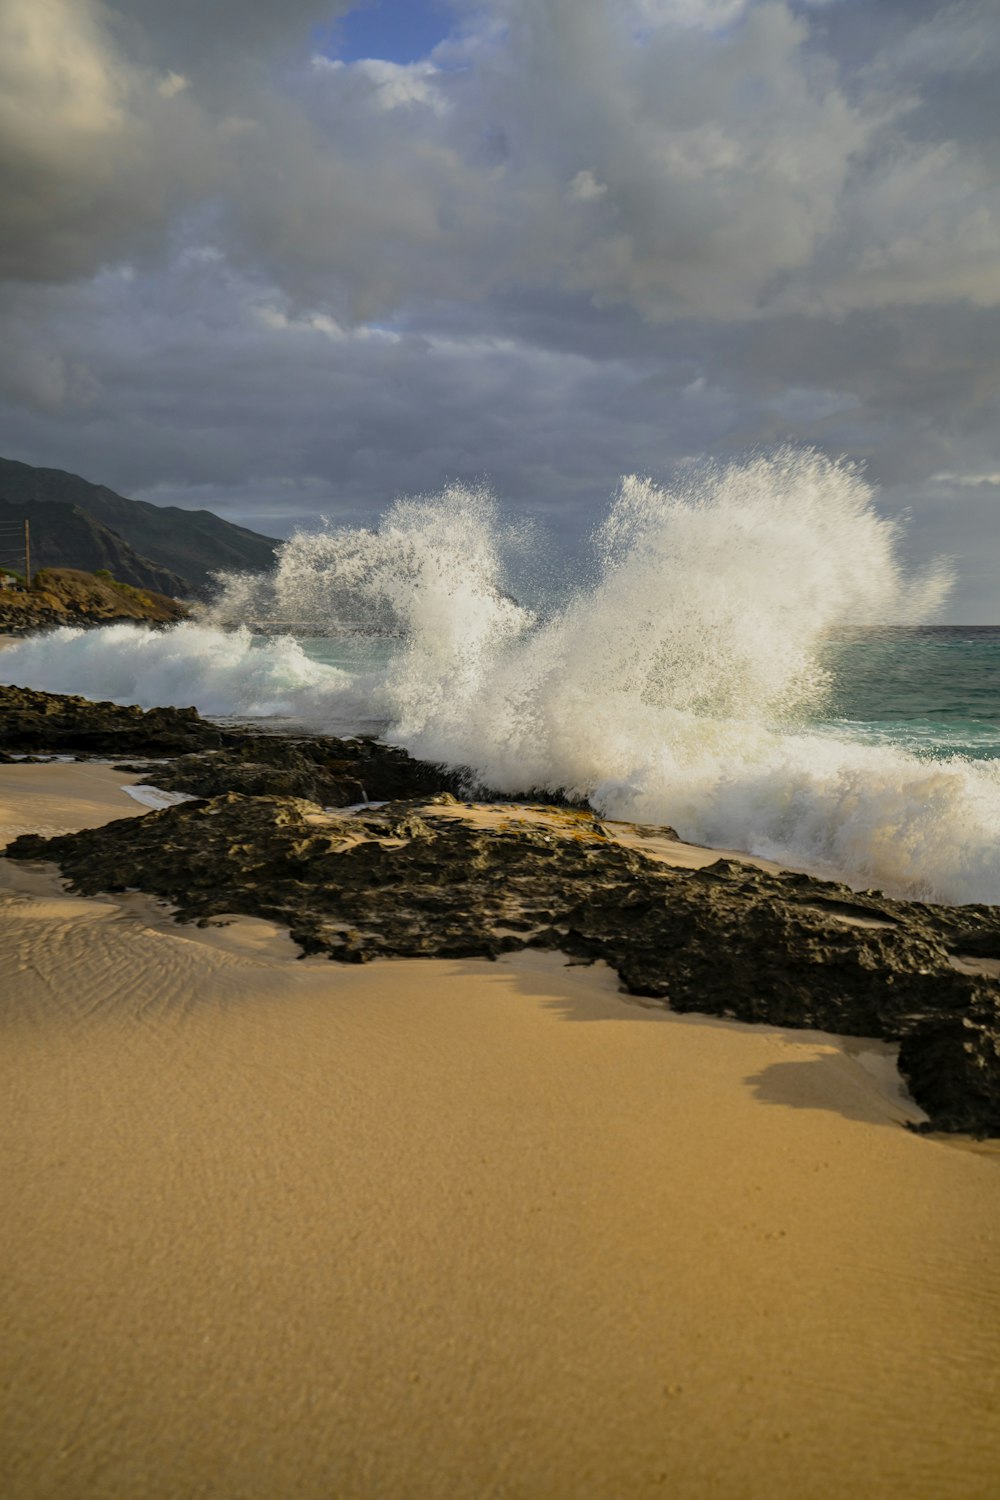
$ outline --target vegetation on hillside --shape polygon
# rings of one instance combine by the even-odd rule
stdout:
[[[172,623],[188,617],[188,610],[182,603],[165,595],[121,582],[107,570],[91,573],[71,568],[43,568],[33,575],[30,587],[25,587],[23,577],[8,569],[0,570],[16,586],[0,587],[0,633],[22,634],[41,628],[63,624],[112,623],[118,621]]]

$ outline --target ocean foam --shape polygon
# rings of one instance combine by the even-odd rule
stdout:
[[[121,789],[134,800],[149,809],[158,811],[196,799],[193,795],[181,792],[164,790],[153,786],[141,784],[124,785]]]
[[[51,692],[77,693],[89,698],[150,707],[162,705],[194,706],[207,715],[293,718],[317,723],[325,719],[331,698],[340,695],[346,703],[360,686],[348,674],[312,661],[295,640],[283,636],[255,645],[246,629],[223,631],[214,625],[186,622],[164,630],[122,623],[93,630],[65,626],[9,645],[0,664],[0,680]]]
[[[398,502],[376,531],[349,529],[299,535],[284,546],[271,579],[226,579],[216,619],[292,619],[350,628],[360,638],[395,643],[381,669],[357,675],[313,662],[289,637],[253,644],[247,632],[205,623],[156,632],[122,625],[95,632],[66,631],[17,644],[0,657],[7,680],[123,701],[194,703],[207,714],[284,715],[324,729],[353,715],[386,720],[386,738],[423,757],[468,767],[489,787],[584,794],[605,816],[673,824],[684,838],[754,852],[865,885],[938,900],[1000,902],[1000,766],[995,762],[924,760],[892,745],[865,744],[808,727],[828,687],[824,656],[830,633],[844,626],[916,623],[936,611],[948,588],[941,570],[907,578],[897,562],[898,527],[876,514],[868,487],[855,469],[812,452],[787,451],[744,464],[704,468],[670,491],[633,477],[624,481],[608,518],[595,535],[591,580],[541,619],[514,600],[524,537],[503,529],[489,495],[452,486],[442,496]]]

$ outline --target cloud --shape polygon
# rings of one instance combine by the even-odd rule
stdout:
[[[960,474],[952,472],[945,472],[931,475],[930,484],[947,484],[956,485],[962,488],[986,486],[1000,489],[1000,470],[988,473],[972,473]]]
[[[0,238],[0,278],[58,282],[93,273],[103,264],[161,254],[171,245],[184,215],[211,202],[225,183],[234,131],[233,101],[243,97],[262,122],[272,86],[253,83],[253,51],[285,35],[302,44],[295,25],[338,10],[329,4],[285,4],[277,20],[276,7],[227,1],[207,7],[182,0],[167,5],[154,0],[6,0],[0,12],[0,192],[4,205]]]
[[[579,201],[592,201],[605,195],[607,191],[607,184],[599,182],[589,169],[581,169],[573,179],[569,186],[568,196]]]
[[[155,73],[131,60],[119,47],[111,30],[112,13],[97,0],[8,0],[0,13],[0,192],[4,205],[0,235],[0,277],[27,281],[66,280],[94,272],[103,262],[141,255],[162,244],[179,198],[198,196],[211,183],[210,143],[204,140],[195,104],[185,101],[182,75]]]
[[[353,0],[264,0],[144,0],[105,0],[102,8],[112,31],[132,53],[150,63],[175,67],[215,79],[230,70],[241,71],[247,61],[281,65],[291,57],[305,56],[317,31],[327,30],[353,5]]]
[[[190,85],[190,80],[174,71],[168,71],[160,80],[157,86],[157,91],[163,99],[170,99],[185,91]]]
[[[315,57],[314,28],[347,7],[301,1],[294,6],[103,3],[98,0],[7,0],[0,55],[1,184],[8,204],[3,266],[8,276],[57,280],[169,248],[185,219],[211,219],[214,235],[239,264],[264,270],[290,294],[350,320],[391,314],[414,297],[480,298],[512,285],[575,292],[663,321],[691,315],[734,320],[760,316],[769,309],[823,311],[962,297],[991,306],[1000,294],[1000,196],[989,161],[946,140],[907,137],[905,117],[932,55],[945,73],[983,68],[988,16],[966,4],[915,26],[893,57],[881,51],[848,81],[824,44],[820,16],[779,0],[495,0],[463,34],[459,67],[444,44],[433,59],[403,67],[376,59],[345,65]]]
[[[794,440],[865,458],[893,508],[919,497],[917,532],[929,540],[953,512],[978,536],[996,517],[968,476],[993,476],[1000,464],[1000,182],[996,175],[998,52],[994,5],[981,0],[542,0],[453,0],[454,30],[428,57],[404,66],[376,58],[345,64],[324,56],[324,35],[348,0],[7,0],[0,14],[0,330],[0,447],[16,456],[67,465],[137,493],[197,498],[278,528],[322,505],[358,520],[400,492],[489,475],[512,503],[544,512],[565,538],[584,532],[622,470],[667,474],[684,457]]]
[[[426,61],[410,64],[400,64],[379,59],[363,59],[350,65],[321,55],[312,57],[312,65],[319,73],[336,74],[343,73],[370,85],[370,89],[364,90],[370,102],[380,109],[392,110],[414,105],[426,106],[439,115],[447,109],[445,97],[437,85],[441,73],[432,62]]]

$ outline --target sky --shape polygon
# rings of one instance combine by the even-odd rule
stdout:
[[[283,0],[0,0],[0,455],[74,471],[133,497],[213,511],[273,536],[320,523],[370,524],[398,494],[434,492],[449,482],[488,482],[511,513],[534,515],[564,549],[581,545],[626,472],[668,483],[695,463],[800,443],[863,463],[885,514],[908,519],[905,548],[914,564],[947,553],[958,573],[950,620],[1000,624],[1000,12],[993,0]]]
[[[437,45],[446,40],[452,28],[454,13],[446,0],[367,0],[347,11],[334,25],[319,29],[315,39],[318,53],[350,63],[375,58],[401,65],[415,64],[428,57]]]

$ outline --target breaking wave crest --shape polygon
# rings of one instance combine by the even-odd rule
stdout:
[[[284,546],[272,578],[226,578],[213,618],[158,633],[125,626],[23,643],[4,653],[0,666],[10,681],[147,703],[192,701],[209,714],[282,714],[324,729],[353,715],[383,719],[386,737],[418,756],[470,768],[483,784],[503,791],[544,790],[584,795],[605,816],[673,824],[687,839],[753,852],[891,891],[954,901],[1000,901],[1000,773],[995,762],[924,760],[892,746],[863,744],[809,728],[829,686],[827,658],[831,633],[848,626],[920,623],[939,609],[949,584],[942,569],[908,577],[898,563],[898,528],[875,512],[870,491],[857,470],[813,452],[785,451],[745,463],[702,469],[671,490],[634,477],[625,480],[594,542],[586,577],[556,605],[528,607],[520,580],[533,555],[531,534],[503,527],[488,493],[453,486],[438,497],[400,501],[375,530],[335,529],[297,536]],[[350,632],[370,665],[362,673],[320,665],[289,636],[256,643],[233,623],[263,618]]]

